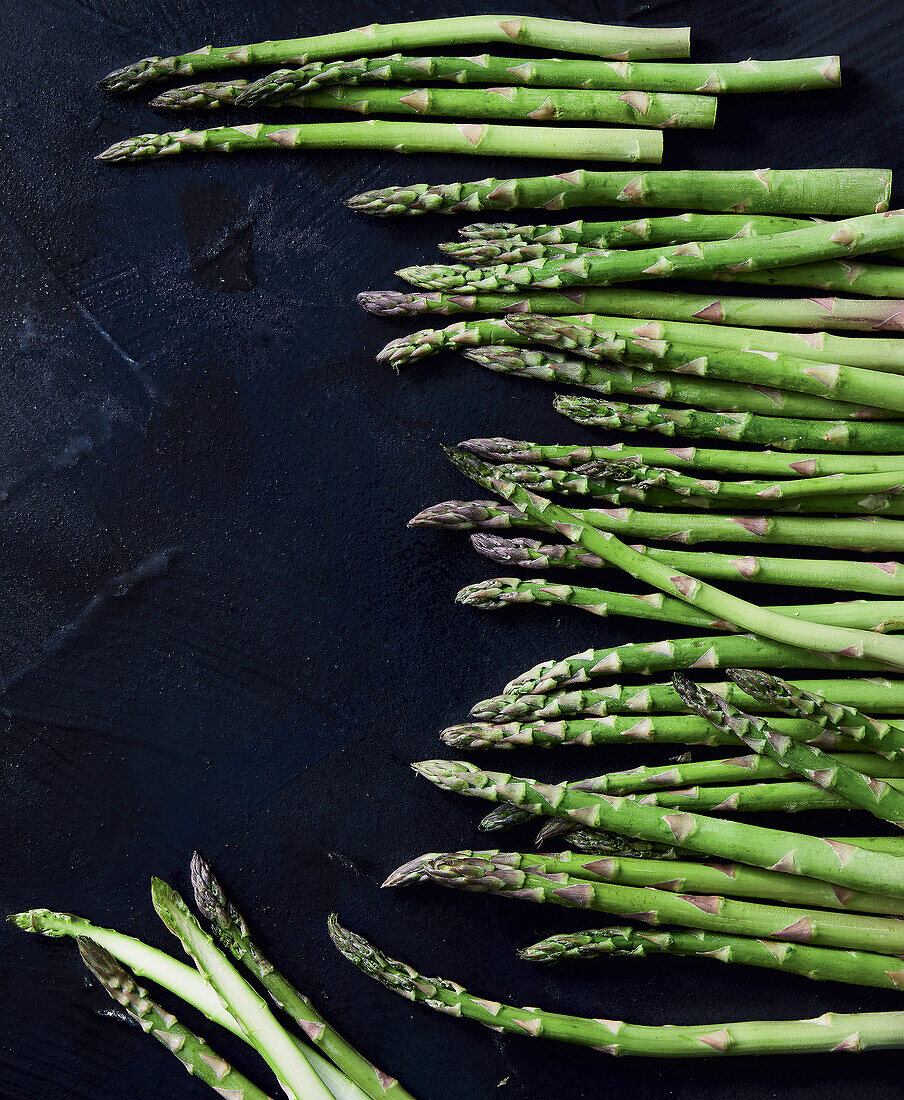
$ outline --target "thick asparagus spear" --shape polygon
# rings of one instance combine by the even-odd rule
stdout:
[[[667,57],[686,57],[689,52],[689,28],[660,29],[617,26],[521,16],[479,15],[365,26],[323,35],[218,48],[210,46],[169,58],[148,57],[109,74],[99,84],[108,91],[134,91],[151,81],[172,76],[184,76],[247,65],[287,64],[297,66],[313,61],[384,52],[388,50],[439,47],[474,43],[503,42],[612,58],[620,61]]]
[[[410,1094],[393,1078],[385,1074],[359,1054],[324,1018],[308,999],[287,980],[262,953],[251,937],[247,924],[241,914],[229,900],[207,862],[196,852],[192,857],[191,873],[194,896],[199,909],[211,922],[222,945],[258,979],[274,1000],[302,1029],[310,1041],[316,1046],[369,1097],[375,1100],[390,1097],[400,1100],[411,1100]]]
[[[786,450],[836,451],[841,450],[888,453],[900,453],[904,448],[904,422],[864,423],[783,418],[746,413],[712,413],[701,410],[669,409],[655,404],[635,405],[562,394],[553,401],[556,410],[582,426],[611,428],[625,431],[648,430],[669,436],[680,435],[688,438],[721,439],[733,443],[742,442]]]
[[[482,55],[474,57],[448,56],[413,57],[396,54],[385,57],[366,57],[354,60],[312,63],[267,79],[255,102],[288,103],[296,92],[331,83],[356,85],[387,81],[410,83],[443,81],[466,85],[482,84],[652,92],[712,93],[795,91],[836,87],[840,84],[840,59],[836,56],[773,61],[746,61],[738,63],[667,64],[571,60],[555,58],[517,58]]]
[[[727,735],[718,733],[704,720],[695,715],[631,715],[611,714],[596,717],[546,721],[471,722],[448,727],[440,733],[442,741],[453,748],[467,751],[494,748],[524,747],[553,748],[576,745],[582,747],[628,743],[713,746],[734,745]],[[779,732],[803,740],[811,740],[839,752],[854,747],[843,735],[826,734],[822,725],[811,726],[803,719],[774,718],[770,724]]]
[[[780,940],[895,954],[904,942],[904,930],[894,926],[900,923],[878,916],[830,912],[790,906],[778,906],[707,895],[679,895],[649,887],[635,887],[607,882],[595,882],[565,874],[533,874],[483,856],[453,854],[424,859],[422,874],[429,880],[448,887],[541,903],[615,914],[655,925],[668,924]]]
[[[904,267],[885,264],[839,261],[825,261],[740,273],[723,272],[713,277],[726,282],[740,281],[759,285],[809,287],[845,294],[862,294],[875,297],[896,298],[904,297]]]
[[[608,830],[668,845],[674,844],[710,856],[830,882],[843,887],[904,897],[904,858],[813,837],[685,812],[673,812],[615,796],[572,791],[564,785],[548,785],[502,773],[482,771],[467,762],[434,760],[413,764],[414,770],[437,785],[466,795],[517,806],[545,816],[555,816],[586,826]]]
[[[815,787],[803,780],[759,784],[685,788],[626,795],[630,799],[641,801],[645,805],[653,805],[676,809],[687,809],[709,814],[738,813],[745,814],[766,812],[773,813],[792,813],[824,809],[835,810],[851,809],[851,803],[841,795]],[[873,784],[883,783],[901,797],[901,780],[874,780]]]
[[[834,702],[817,693],[803,689],[779,678],[747,669],[739,670],[729,671],[732,681],[753,698],[785,713],[810,720],[817,719],[830,730],[836,730],[844,736],[863,743],[876,753],[890,760],[904,759],[904,732],[895,724],[864,714],[854,706]]]
[[[881,895],[841,890],[824,882],[743,865],[738,863],[704,863],[673,859],[614,856],[602,858],[570,852],[528,853],[489,851],[461,851],[444,856],[436,853],[420,857],[401,866],[386,879],[384,886],[404,885],[431,880],[434,863],[474,858],[487,860],[497,867],[551,877],[565,875],[579,880],[637,887],[648,887],[671,893],[744,897],[790,905],[886,915],[904,915],[904,901]]]
[[[715,411],[756,413],[762,415],[842,419],[886,419],[895,415],[889,412],[779,389],[759,387],[743,382],[730,382],[665,373],[652,374],[622,363],[593,361],[568,357],[552,349],[490,345],[469,349],[463,353],[466,358],[494,372],[560,384],[575,385],[603,395],[612,394],[669,401]]]
[[[567,173],[516,179],[488,179],[466,183],[405,185],[364,192],[346,201],[353,210],[380,216],[409,216],[430,213],[469,213],[484,210],[539,208],[552,211],[581,206],[621,205],[820,217],[839,217],[887,210],[891,187],[891,169],[824,169],[797,171],[762,169],[738,172],[666,171],[637,174],[626,172],[595,172],[579,169]]]
[[[464,265],[414,265],[397,272],[403,279],[423,289],[465,292],[508,290],[519,292],[530,286],[548,289],[587,285],[602,285],[648,278],[713,276],[720,273],[739,274],[853,256],[904,246],[904,222],[891,211],[749,239],[694,242],[676,246],[585,253],[569,259],[548,261],[537,260],[515,265],[499,265],[475,270]]]
[[[707,958],[799,974],[814,980],[844,982],[849,984],[899,989],[904,985],[904,974],[898,957],[881,955],[867,950],[852,952],[801,944],[768,944],[756,938],[697,930],[669,930],[650,932],[625,926],[554,935],[519,952],[522,959],[535,962],[552,963],[567,959],[582,959],[605,955],[641,957],[664,954]]]
[[[382,316],[448,315],[477,313],[496,314],[518,313],[573,314],[576,307],[583,312],[719,324],[724,323],[753,327],[807,329],[844,329],[874,331],[900,331],[904,326],[904,301],[830,297],[814,298],[764,298],[677,292],[617,287],[591,287],[577,291],[530,291],[522,295],[495,293],[468,295],[422,291],[410,293],[391,291],[369,291],[359,294],[358,301],[369,312]]]
[[[364,973],[405,998],[448,1014],[472,1019],[498,1032],[539,1037],[590,1047],[605,1054],[656,1057],[710,1057],[743,1054],[858,1052],[871,1049],[891,1049],[904,1046],[904,1012],[843,1014],[827,1013],[813,1020],[651,1026],[563,1015],[534,1008],[521,1008],[474,996],[456,982],[423,976],[411,966],[387,956],[368,941],[342,927],[334,914],[330,919],[330,934],[338,950]]]
[[[120,964],[110,952],[84,937],[79,937],[78,944],[82,960],[113,1000],[123,1007],[130,1017],[137,1021],[143,1031],[152,1035],[177,1057],[189,1073],[211,1087],[221,1095],[239,1100],[270,1100],[266,1094],[209,1047],[206,1042],[181,1024],[170,1012],[160,1007],[127,969]]]
[[[662,133],[658,130],[610,130],[597,127],[511,126],[505,125],[370,120],[358,122],[269,125],[259,123],[194,131],[188,129],[171,133],[139,135],[114,143],[94,159],[111,162],[135,162],[186,152],[226,152],[256,150],[339,149],[376,149],[407,153],[427,152],[472,155],[545,157],[551,159],[575,159],[658,162],[662,155]]]
[[[676,623],[690,628],[735,631],[735,625],[689,607],[682,601],[654,593],[642,596],[599,589],[514,578],[495,578],[465,586],[455,595],[456,602],[483,610],[499,610],[516,603],[576,607],[601,617],[618,616]],[[904,601],[849,601],[833,604],[767,605],[766,610],[812,622],[885,632],[904,630]]]
[[[194,918],[179,895],[165,883],[155,877],[152,881],[152,899],[155,909],[168,929],[178,938],[202,975],[220,998],[236,1021],[244,1038],[257,1049],[277,1076],[286,1094],[294,1100],[331,1100],[332,1095],[313,1070],[309,1060],[280,1025],[256,991],[235,970]]]
[[[634,549],[697,576],[722,581],[750,581],[770,584],[837,589],[894,597],[904,597],[904,571],[898,562],[862,562],[858,561],[748,556],[666,550],[637,544]],[[602,568],[607,565],[597,556],[566,544],[546,544],[527,538],[510,539],[480,532],[470,537],[476,551],[501,565],[518,565],[527,569],[566,568]]]
[[[778,454],[763,450],[742,451],[720,448],[638,446],[621,443],[603,446],[544,444],[501,438],[476,438],[464,441],[458,446],[492,462],[530,462],[571,468],[596,460],[633,462],[645,465],[678,469],[711,470],[750,477],[812,477],[848,473],[859,474],[894,471],[904,468],[904,455],[834,454]]]

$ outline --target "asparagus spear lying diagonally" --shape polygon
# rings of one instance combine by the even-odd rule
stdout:
[[[686,57],[689,52],[689,28],[659,29],[616,26],[523,16],[479,15],[365,26],[330,34],[225,47],[208,46],[170,58],[148,57],[111,73],[100,82],[109,91],[133,91],[154,80],[175,76],[183,76],[253,64],[284,64],[301,65],[311,61],[345,57],[361,53],[378,53],[400,48],[424,48],[475,43],[503,42],[627,60],[667,57]]]
[[[651,92],[714,93],[805,90],[837,87],[840,83],[840,62],[837,56],[771,61],[707,64],[632,63],[550,58],[512,58],[484,54],[476,57],[448,56],[413,57],[396,54],[384,57],[366,57],[353,60],[313,63],[267,77],[247,100],[252,102],[284,104],[298,92],[333,83],[356,85],[388,81],[410,83],[445,81],[462,85],[481,84],[586,89]]]
[[[454,124],[376,120],[357,122],[309,123],[298,125],[267,125],[260,123],[195,131],[185,130],[160,134],[143,134],[114,143],[97,156],[97,160],[112,162],[140,161],[187,152],[224,152],[258,150],[334,149],[377,149],[408,153],[450,153],[474,155],[541,156],[545,158],[659,162],[662,155],[662,132],[657,130],[613,130],[585,127],[512,126],[480,123]]]
[[[816,169],[793,171],[764,169],[736,172],[678,171],[647,172],[639,175],[625,172],[594,172],[581,169],[561,174],[513,179],[487,179],[466,183],[406,185],[365,192],[346,200],[351,209],[380,216],[413,216],[429,213],[471,213],[483,210],[538,208],[552,211],[581,206],[618,205],[820,217],[836,217],[887,210],[891,187],[890,169]]]
[[[440,978],[426,978],[408,964],[391,958],[361,937],[342,927],[335,916],[330,917],[330,934],[338,950],[360,970],[403,997],[452,1015],[473,1019],[495,1031],[552,1039],[587,1046],[604,1053],[653,1057],[710,1057],[745,1054],[856,1052],[872,1049],[891,1049],[904,1046],[904,1012],[843,1014],[826,1014],[816,1019],[681,1026],[644,1026],[618,1021],[568,1016],[535,1008],[521,1008],[474,996],[457,983]]]
[[[868,950],[852,952],[803,944],[774,944],[750,937],[699,930],[679,930],[647,931],[624,926],[551,936],[520,951],[519,956],[526,961],[552,963],[564,960],[596,958],[605,955],[644,957],[663,954],[698,957],[795,973],[816,980],[838,981],[856,985],[900,989],[904,983],[900,958],[877,954]]]

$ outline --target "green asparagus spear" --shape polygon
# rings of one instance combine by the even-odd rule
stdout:
[[[667,930],[651,932],[624,926],[551,936],[519,952],[522,959],[535,962],[552,963],[567,959],[581,959],[604,955],[640,957],[664,954],[699,957],[796,973],[815,980],[843,982],[856,985],[900,989],[904,983],[900,959],[865,950],[852,952],[800,944],[774,944],[750,937],[696,930]]]
[[[194,897],[199,909],[211,922],[222,945],[258,979],[274,1000],[302,1029],[310,1041],[316,1046],[372,1100],[390,1097],[399,1100],[411,1100],[410,1094],[393,1078],[385,1074],[364,1058],[326,1021],[315,1007],[273,965],[262,953],[251,937],[247,924],[241,914],[229,900],[207,862],[196,852],[192,857],[191,874]]]
[[[498,1032],[539,1037],[586,1046],[607,1054],[655,1057],[710,1057],[743,1054],[858,1052],[873,1049],[889,1049],[904,1046],[904,1013],[860,1013],[845,1015],[828,1013],[811,1020],[648,1026],[617,1021],[568,1016],[535,1008],[521,1008],[474,996],[456,982],[423,976],[411,966],[389,957],[366,940],[342,927],[334,914],[330,918],[330,934],[338,950],[361,971],[407,999],[453,1015],[472,1019]]]
[[[477,123],[447,123],[371,120],[358,122],[267,125],[261,123],[157,134],[143,134],[114,143],[94,159],[110,162],[137,162],[185,152],[226,152],[255,150],[340,149],[374,149],[408,153],[452,153],[462,155],[542,157],[552,159],[573,159],[658,162],[662,155],[662,131],[626,129],[610,130],[597,127],[514,126]]]
[[[471,213],[483,210],[538,208],[553,211],[581,206],[622,205],[811,217],[841,217],[887,210],[891,187],[891,169],[810,169],[802,172],[762,169],[741,172],[665,171],[636,174],[627,172],[595,172],[579,169],[567,173],[516,179],[487,179],[468,183],[403,185],[365,192],[346,201],[353,210],[380,216],[409,216],[430,213]]]
[[[466,358],[490,370],[519,377],[577,386],[604,395],[613,394],[670,401],[715,411],[756,413],[762,415],[842,419],[885,419],[893,417],[893,413],[780,389],[760,387],[743,382],[729,382],[665,373],[652,374],[621,363],[609,362],[604,363],[572,358],[550,349],[489,345],[470,349],[463,353]]]
[[[644,804],[711,814],[736,813],[792,813],[816,810],[842,810],[851,808],[851,803],[839,794],[824,790],[802,781],[788,781],[771,783],[674,789],[624,796]],[[871,780],[871,784],[885,784],[885,789],[894,789],[896,794],[901,798],[901,780]]]
[[[458,16],[446,18],[385,24],[373,24],[336,33],[218,48],[210,46],[170,58],[148,57],[109,74],[99,84],[108,91],[131,92],[154,80],[249,65],[284,64],[298,66],[312,61],[379,53],[395,49],[427,48],[476,43],[501,42],[607,57],[620,61],[689,56],[689,28],[659,29],[616,26],[523,16],[486,15]],[[257,83],[263,87],[270,78],[278,79],[278,73]]]
[[[380,316],[534,313],[572,315],[577,307],[581,312],[676,321],[806,330],[843,329],[892,332],[904,329],[904,301],[830,297],[816,298],[767,298],[690,293],[617,287],[591,287],[577,291],[530,291],[523,295],[499,294],[458,295],[445,292],[426,292],[367,291],[359,294],[358,301],[365,310]]]
[[[442,863],[473,858],[487,860],[497,867],[550,877],[552,882],[559,874],[584,881],[650,888],[671,893],[744,897],[789,905],[895,916],[904,915],[904,901],[881,895],[841,890],[824,882],[733,863],[703,863],[684,860],[625,856],[620,855],[602,858],[565,851],[554,853],[525,853],[490,851],[462,851],[445,856],[435,853],[421,857],[403,865],[390,875],[383,885],[391,886],[430,881],[435,861]]]
[[[836,87],[840,84],[840,59],[836,56],[774,61],[746,61],[738,63],[667,64],[571,60],[555,58],[517,58],[482,55],[474,57],[450,56],[413,57],[396,54],[385,57],[365,57],[354,60],[312,63],[269,79],[256,102],[289,103],[296,92],[333,83],[354,85],[388,81],[411,83],[443,81],[466,85],[481,84],[650,92],[715,93],[806,90]]]
[[[168,1011],[160,1007],[127,969],[120,964],[110,952],[84,937],[79,937],[78,944],[82,960],[106,991],[139,1025],[144,1032],[152,1035],[172,1052],[191,1075],[196,1077],[221,1095],[239,1100],[270,1100],[266,1094],[209,1047],[207,1043],[184,1026]]]
[[[626,220],[592,221],[577,220],[562,224],[475,223],[459,229],[459,235],[467,241],[478,243],[511,240],[548,245],[566,244],[594,248],[615,248],[630,247],[640,244],[675,244],[693,241],[722,240],[736,236],[749,237],[801,228],[813,222],[807,219],[739,213],[713,214],[688,212],[683,214]]]
[[[748,477],[812,477],[846,473],[859,474],[894,471],[904,468],[904,455],[834,454],[778,454],[763,450],[704,449],[691,446],[679,447],[652,447],[618,443],[606,446],[568,445],[548,445],[502,438],[478,438],[464,441],[458,446],[492,462],[531,462],[572,468],[597,460],[632,462],[644,465],[678,469],[711,470]]]
[[[458,603],[483,610],[499,610],[517,603],[576,607],[601,617],[618,616],[676,623],[690,628],[735,631],[734,624],[699,611],[680,600],[654,593],[639,596],[626,593],[533,580],[504,577],[475,583],[460,589],[455,598]],[[849,601],[840,603],[792,605],[767,605],[767,610],[793,618],[830,625],[840,625],[884,633],[904,630],[904,601]]]
[[[413,770],[439,786],[493,802],[506,802],[546,816],[557,816],[583,826],[600,828],[668,845],[674,844],[699,853],[768,869],[824,880],[840,886],[898,897],[904,896],[904,858],[813,837],[685,812],[673,812],[615,796],[572,791],[564,785],[550,785],[501,773],[483,771],[464,761],[434,761],[416,763]]]
[[[483,856],[453,853],[435,858],[423,857],[423,873],[428,880],[450,888],[619,915],[654,925],[671,924],[714,931],[857,950],[874,950],[894,955],[904,941],[904,931],[894,927],[898,922],[877,916],[831,912],[788,906],[778,906],[707,895],[676,895],[667,890],[591,881],[566,874],[535,874],[509,866],[504,855],[501,861]]]
[[[887,453],[900,453],[904,448],[904,422],[868,423],[795,419],[744,413],[711,413],[700,410],[669,409],[655,404],[635,405],[563,394],[554,400],[555,409],[577,423],[591,427],[604,427],[627,431],[646,430],[669,436],[679,435],[689,438],[719,439],[734,443],[742,442],[791,451],[799,450],[828,451],[844,450]]]
[[[256,1048],[277,1076],[286,1094],[294,1100],[331,1100],[332,1094],[314,1072],[308,1058],[279,1024],[262,999],[231,965],[196,921],[179,895],[165,883],[155,877],[152,881],[152,901],[157,912],[169,930],[178,938],[205,980],[222,1000],[239,1027],[243,1037]]]

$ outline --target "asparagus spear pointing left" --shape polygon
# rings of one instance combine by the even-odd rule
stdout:
[[[623,1021],[575,1017],[533,1008],[521,1008],[473,995],[456,982],[423,976],[411,966],[388,956],[366,940],[341,926],[333,914],[328,925],[336,948],[361,971],[407,999],[452,1015],[472,1019],[497,1032],[551,1039],[589,1047],[610,1055],[636,1055],[650,1057],[716,1057],[749,1054],[860,1052],[871,1049],[896,1049],[904,1046],[904,1012],[840,1014],[827,1013],[815,1019],[777,1021],[654,1026],[629,1024]]]
[[[222,1000],[238,1025],[243,1037],[256,1048],[277,1076],[287,1096],[294,1100],[332,1100],[333,1095],[316,1074],[306,1056],[277,1021],[257,992],[241,977],[202,929],[177,892],[160,879],[152,878],[152,900],[155,909],[169,930],[178,938],[204,978]]]
[[[311,1002],[292,985],[261,952],[253,940],[245,919],[228,898],[207,862],[195,851],[191,864],[191,878],[196,905],[212,923],[221,944],[259,980],[274,1000],[302,1029],[310,1041],[317,1047],[373,1100],[413,1100],[410,1094],[393,1078],[383,1073],[355,1050],[321,1015]]]

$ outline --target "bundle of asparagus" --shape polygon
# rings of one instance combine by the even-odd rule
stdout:
[[[250,1100],[268,1100],[268,1095],[213,1050],[152,997],[137,981],[145,978],[175,995],[214,1023],[242,1039],[261,1056],[276,1077],[283,1093],[294,1100],[414,1100],[394,1078],[383,1073],[357,1052],[259,950],[242,915],[229,900],[207,863],[196,852],[191,863],[191,879],[196,906],[209,921],[220,946],[205,932],[180,895],[159,878],[152,879],[152,902],[159,917],[180,943],[193,965],[187,965],[139,940],[66,913],[37,909],[9,916],[9,920],[23,931],[76,939],[84,963],[106,991],[136,1021],[174,1054],[189,1072],[222,1096]],[[299,1030],[291,1030],[274,1014],[256,989],[228,960],[229,953],[242,965]]]
[[[368,115],[396,114],[490,120],[483,124],[418,124],[383,122],[286,126],[255,124],[142,135],[116,143],[100,154],[99,160],[132,162],[188,151],[227,151],[253,149],[355,148],[657,163],[663,154],[661,129],[681,127],[712,128],[716,117],[716,93],[795,91],[838,87],[842,81],[838,56],[729,64],[660,63],[659,58],[685,58],[689,52],[689,28],[659,29],[609,26],[543,18],[486,15],[377,25],[306,38],[201,49],[167,58],[150,56],[107,75],[100,84],[109,91],[133,91],[156,79],[203,74],[248,65],[286,65],[251,83],[242,77],[172,88],[152,100],[155,107],[180,110],[264,105],[316,109],[345,109]],[[508,42],[605,58],[584,63],[556,58],[463,57],[394,55],[361,58],[356,55],[478,43]],[[875,174],[853,174],[850,187],[859,194],[861,180],[876,210],[886,183]],[[631,130],[560,129],[535,124],[549,122],[601,123],[639,127]],[[493,120],[516,120],[529,126],[494,126]],[[453,87],[428,86],[444,80]]]

